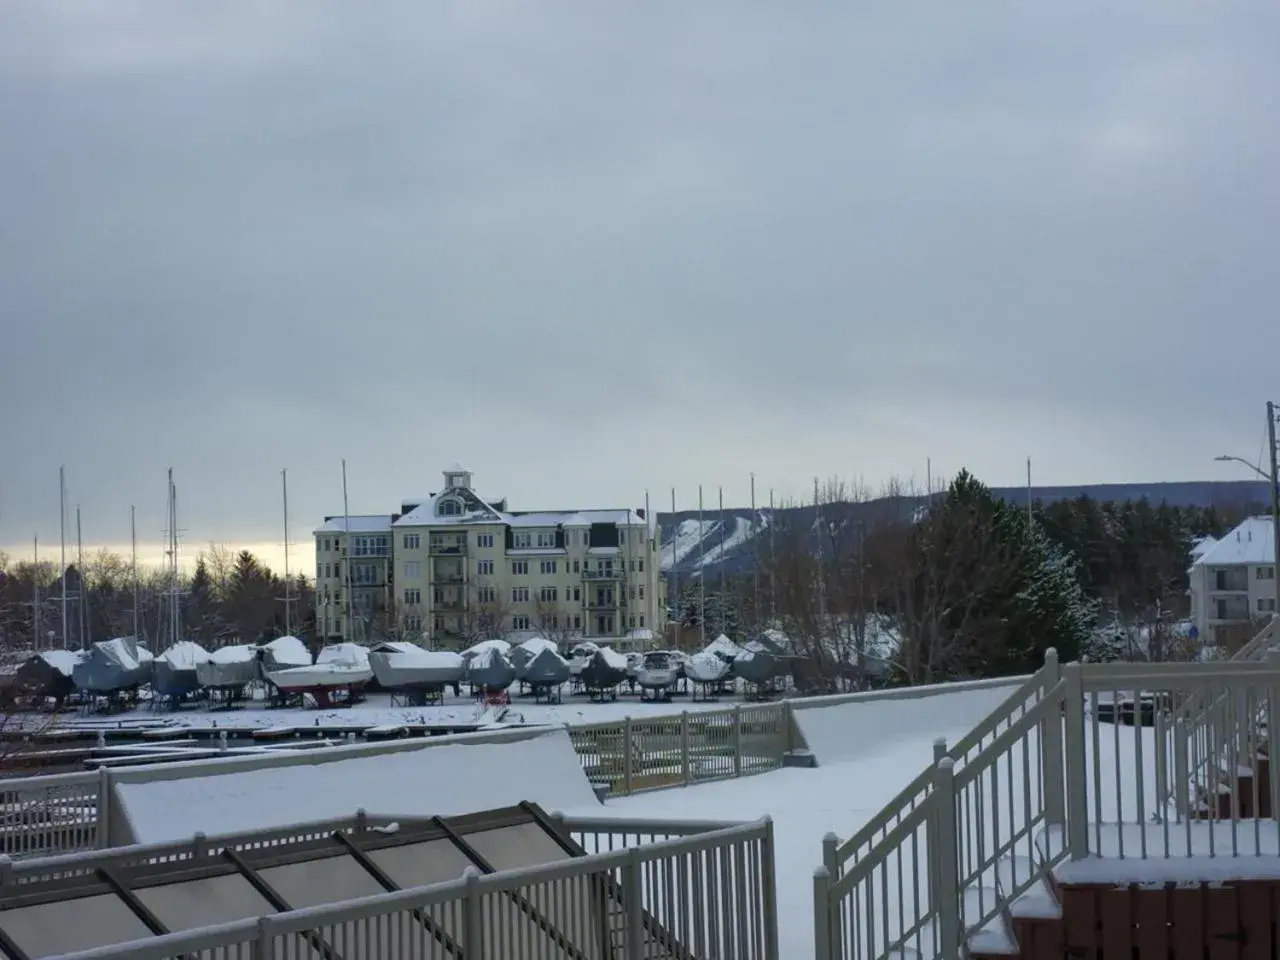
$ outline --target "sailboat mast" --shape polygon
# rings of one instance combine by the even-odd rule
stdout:
[[[66,555],[66,502],[65,467],[60,465],[59,472],[60,498],[60,529],[61,607],[61,629],[63,650],[68,649],[68,605],[66,572],[67,568]]]
[[[353,608],[351,590],[351,577],[350,560],[351,550],[347,485],[346,462],[344,457],[342,461],[342,472],[344,519],[344,548],[342,556],[344,567],[344,607],[343,640],[350,642],[352,634],[352,618]]]
[[[760,620],[761,616],[759,587],[760,589],[758,546],[753,552],[755,556],[755,562],[753,566],[753,609],[757,635],[760,631]],[[757,521],[755,480],[753,472],[750,476],[751,522],[753,528]]]
[[[668,597],[669,607],[676,612],[676,632],[677,644],[679,641],[683,618],[683,607],[680,594],[676,547],[679,531],[679,524],[676,518],[676,493],[674,485],[671,489],[671,510],[674,534],[671,539],[672,553],[671,575],[672,581],[672,596]]]
[[[292,584],[290,570],[289,540],[290,534],[289,527],[287,469],[281,469],[282,481],[283,514],[284,534],[284,567],[285,589],[284,603],[285,607],[285,635],[292,635],[291,620],[291,604],[292,600],[291,591]]]
[[[700,553],[699,560],[699,606],[698,611],[700,638],[700,647],[705,647],[706,642],[705,619],[705,539],[703,525],[703,495],[702,484],[698,485],[698,529]]]
[[[77,599],[78,621],[78,630],[80,637],[80,649],[85,650],[87,646],[86,641],[86,594],[80,505],[76,506],[76,531],[77,549],[78,587]]]
[[[37,534],[33,539],[33,601],[32,630],[33,648],[38,651],[42,630],[42,611],[40,581],[41,573],[39,555],[39,539]]]
[[[719,557],[718,555],[720,570],[719,606],[720,614],[720,633],[727,633],[726,627],[727,613],[725,547],[726,542],[725,533],[725,522],[723,496],[723,487],[718,487],[718,520],[720,531]]]
[[[170,596],[169,624],[171,643],[176,643],[180,638],[180,613],[179,600],[180,592],[178,552],[177,503],[176,486],[173,479],[173,469],[168,469],[169,504],[170,574],[171,579]]]
[[[769,512],[770,519],[769,530],[770,568],[769,578],[770,582],[770,617],[771,621],[776,619],[776,564],[775,541],[775,514],[774,491],[770,488],[769,497]]]
[[[132,578],[132,604],[133,636],[137,642],[141,642],[139,618],[139,583],[137,553],[136,520],[136,507],[131,504],[131,556]]]

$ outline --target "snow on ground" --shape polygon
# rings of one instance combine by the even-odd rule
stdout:
[[[441,706],[394,707],[387,694],[371,694],[365,702],[348,708],[322,710],[291,708],[267,709],[260,700],[238,709],[189,709],[155,712],[145,703],[131,711],[106,716],[68,717],[59,721],[60,727],[94,726],[166,725],[182,728],[215,728],[228,731],[323,726],[401,726],[405,725],[464,726],[495,723],[500,714],[468,697],[446,696]],[[512,704],[498,722],[505,724],[583,724],[621,721],[628,716],[636,718],[671,715],[686,711],[730,708],[738,701],[691,702],[687,696],[668,703],[640,702],[638,695],[606,703],[592,703],[584,696],[565,696],[562,704],[535,704],[532,698],[513,697]]]
[[[830,763],[816,750],[821,766],[815,769],[788,768],[743,779],[661,791],[609,800],[604,807],[588,805],[565,814],[643,818],[751,820],[770,814],[775,822],[777,877],[782,957],[812,957],[812,875],[821,860],[822,838],[829,830],[846,839],[932,761],[932,743],[938,736],[957,741],[992,709],[991,698],[997,692],[996,702],[1008,695],[1008,689],[984,690],[908,701],[913,721],[907,724],[902,700],[846,706],[849,722],[837,761]],[[837,723],[828,716],[826,725],[833,733]]]
[[[437,744],[422,740],[422,748],[389,754],[338,759],[348,748],[339,747],[322,754],[325,761],[202,777],[117,784],[117,797],[140,842],[170,842],[190,838],[199,830],[209,835],[286,826],[299,822],[349,816],[364,807],[369,813],[408,816],[457,815],[533,801],[548,809],[600,809],[566,731],[555,731],[516,743]]]

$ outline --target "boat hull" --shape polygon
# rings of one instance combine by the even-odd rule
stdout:
[[[370,667],[380,686],[387,690],[437,689],[460,682],[465,666],[460,662],[451,666],[417,662],[411,654],[381,653],[375,651],[369,654]]]
[[[314,665],[310,667],[298,667],[266,672],[266,680],[283,693],[302,693],[320,690],[329,690],[362,685],[372,679],[373,671],[369,668],[350,668],[334,669],[327,665]]]

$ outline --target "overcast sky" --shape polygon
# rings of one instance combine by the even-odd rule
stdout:
[[[438,489],[441,468],[458,459],[475,471],[480,490],[520,508],[640,504],[647,486],[656,502],[695,506],[698,482],[745,503],[751,470],[761,487],[802,493],[817,473],[882,479],[969,468],[992,484],[1021,482],[1030,455],[1038,483],[1245,478],[1247,470],[1211,462],[1216,453],[1259,456],[1267,397],[1280,400],[1276,225],[1280,220],[1280,7],[1270,0],[1215,4],[1184,0],[941,3],[611,2],[274,2],[5,0],[0,22],[0,545],[58,538],[58,464],[92,543],[127,541],[129,504],[138,504],[140,538],[157,539],[164,520],[165,467],[176,469],[182,525],[194,541],[279,541],[280,469],[288,466],[295,537],[342,508],[340,458],[347,457],[352,512],[393,510],[400,497]]]

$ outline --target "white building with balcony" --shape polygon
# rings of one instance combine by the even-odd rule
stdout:
[[[1227,633],[1255,620],[1272,616],[1276,613],[1274,538],[1272,520],[1268,515],[1248,518],[1218,541],[1197,544],[1189,574],[1192,618],[1204,643],[1215,646],[1225,644]]]
[[[538,634],[557,641],[562,649],[578,638],[608,643],[622,650],[647,648],[665,627],[666,600],[659,562],[659,530],[655,518],[633,508],[538,511],[510,511],[504,499],[482,498],[472,486],[472,474],[456,464],[444,471],[444,488],[425,497],[404,501],[398,514],[331,516],[316,530],[317,629],[322,637],[374,641],[393,632],[441,648],[468,646],[478,640],[501,637],[516,641]]]

